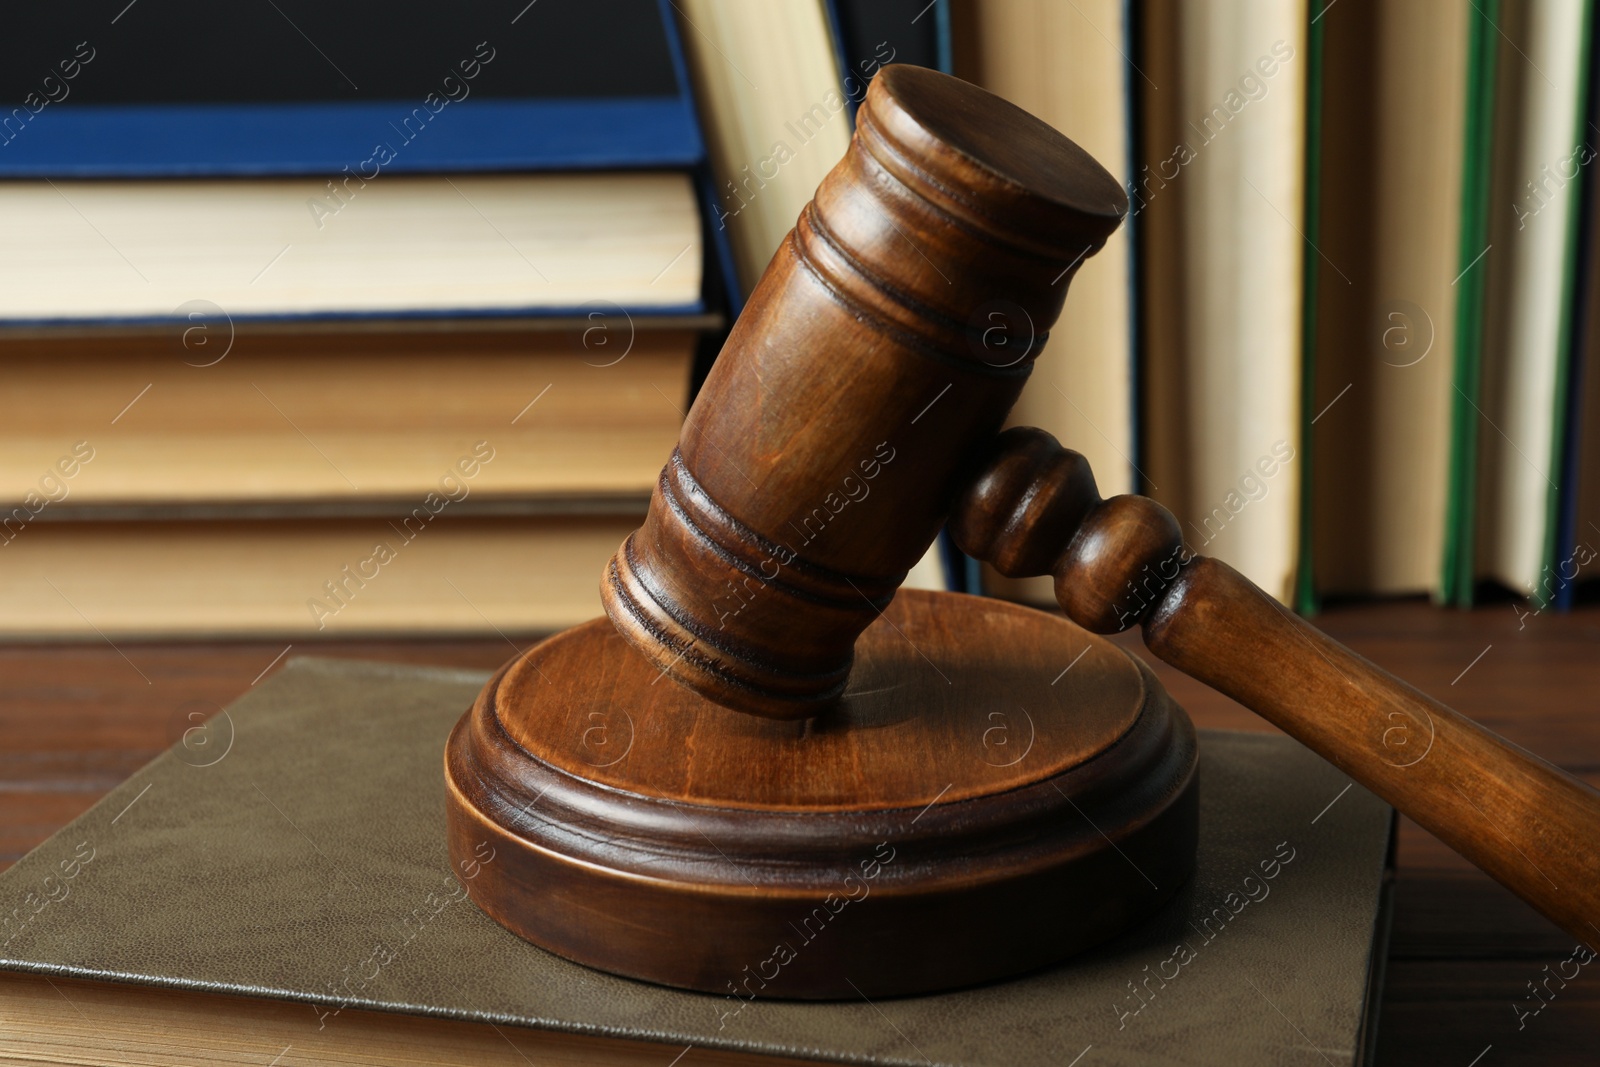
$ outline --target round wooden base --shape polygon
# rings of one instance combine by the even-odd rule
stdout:
[[[734,997],[835,998],[910,994],[966,985],[1035,969],[1105,940],[1149,915],[1192,873],[1197,835],[1196,742],[1191,724],[1141,662],[1061,618],[987,598],[905,590],[860,640],[848,690],[828,715],[798,722],[768,720],[716,706],[675,684],[599,619],[546,640],[499,671],[453,731],[445,752],[451,856],[472,899],[490,916],[525,939],[573,960],[619,974]]]

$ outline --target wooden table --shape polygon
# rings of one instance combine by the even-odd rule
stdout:
[[[1563,985],[1551,978],[1552,999],[1533,1001],[1529,983],[1541,983],[1574,949],[1573,941],[1412,824],[1402,822],[1393,937],[1381,1014],[1378,1063],[1386,1067],[1413,1064],[1495,1067],[1507,1064],[1593,1064],[1600,1060],[1600,960]],[[8,866],[181,736],[195,712],[214,711],[281,664],[282,643],[240,643],[95,645],[0,646],[0,867]],[[1600,611],[1520,616],[1506,603],[1465,614],[1410,602],[1331,609],[1317,621],[1331,634],[1415,686],[1595,784],[1600,776]],[[297,644],[290,654],[320,654],[489,669],[511,657],[515,646],[498,639],[346,641]],[[1155,669],[1201,726],[1270,730],[1249,712],[1158,663]]]

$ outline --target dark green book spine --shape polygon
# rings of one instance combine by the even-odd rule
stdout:
[[[1303,260],[1300,423],[1301,476],[1298,505],[1298,549],[1294,594],[1294,609],[1304,615],[1314,614],[1319,607],[1314,574],[1313,509],[1315,462],[1312,420],[1316,394],[1317,311],[1319,259],[1315,253],[1307,253]],[[1307,41],[1306,144],[1304,226],[1307,247],[1317,249],[1320,238],[1324,40],[1323,17],[1329,8],[1325,5],[1309,24]]]
[[[1483,341],[1492,159],[1499,7],[1498,0],[1475,3],[1470,19],[1462,182],[1459,272],[1456,281],[1456,338],[1454,359],[1449,476],[1440,599],[1448,603],[1471,606],[1475,573],[1475,528],[1479,406]]]

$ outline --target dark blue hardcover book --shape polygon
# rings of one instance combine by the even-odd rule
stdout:
[[[844,92],[852,120],[873,76],[884,64],[897,63],[921,66],[951,74],[952,68],[949,0],[827,0],[827,10]]]
[[[670,0],[461,0],[445,5],[369,0],[280,0],[225,6],[194,0],[89,0],[76,4],[36,5],[9,14],[0,41],[0,179],[197,179],[326,177],[346,189],[389,175],[677,170],[694,177],[702,218],[710,190],[705,149]],[[244,312],[244,318],[580,314],[588,307],[455,307],[446,301],[437,308]],[[705,226],[703,282],[697,300],[635,310],[651,314],[728,310],[726,234]],[[107,310],[97,321],[121,324],[168,320],[154,311]],[[54,316],[7,314],[8,324],[49,324]]]
[[[1588,379],[1600,371],[1595,358],[1600,355],[1600,231],[1600,171],[1591,165],[1584,180],[1576,229],[1578,243],[1571,306],[1572,321],[1567,329],[1568,349],[1565,355],[1567,378],[1559,421],[1561,438],[1559,489],[1551,531],[1553,543],[1547,553],[1554,572],[1544,575],[1553,609],[1564,612],[1573,606],[1578,585],[1590,578],[1580,572],[1579,564],[1592,558],[1598,538],[1594,531],[1578,529],[1578,503],[1584,464],[1600,463],[1600,456],[1583,456],[1585,420],[1600,417],[1600,411],[1589,409],[1584,397],[1595,385]],[[1593,132],[1600,121],[1600,79],[1594,75],[1597,68],[1592,37],[1587,55],[1588,83],[1584,129]],[[1596,33],[1591,13],[1589,33]]]
[[[201,0],[91,0],[85,3],[32,5],[8,14],[0,42],[0,177],[146,177],[405,172],[693,167],[705,156],[668,0],[457,0],[451,4],[381,3],[376,0],[283,0],[223,6]]]

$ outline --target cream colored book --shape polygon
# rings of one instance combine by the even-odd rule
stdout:
[[[851,134],[850,117],[822,0],[678,0],[674,5],[689,61],[716,182],[716,213],[710,224],[728,229],[740,287],[748,295],[821,180],[845,153]]]
[[[691,179],[683,173],[617,173],[613,174],[398,176],[339,184],[320,179],[125,181],[15,181],[0,183],[0,320],[36,322],[183,317],[199,306],[232,317],[576,309],[601,300],[632,309],[691,308],[701,301],[701,229]]]
[[[1594,159],[1593,138],[1585,127],[1586,4],[1581,0],[1548,0],[1535,4],[1506,4],[1501,10],[1497,90],[1497,172],[1490,227],[1492,246],[1486,254],[1489,290],[1483,360],[1478,491],[1476,572],[1526,596],[1550,592],[1541,581],[1554,541],[1555,499],[1561,475],[1560,407],[1566,403],[1563,349],[1569,342],[1566,325],[1574,311],[1571,278],[1583,168]]]
[[[234,1067],[283,1055],[274,1067],[527,1067],[804,1067],[817,1061],[698,1048],[603,1036],[352,1009],[340,1012],[336,1025],[318,1027],[317,1008],[291,1002],[8,973],[0,975],[0,1003],[4,1003],[9,1025],[0,1040],[0,1064],[39,1067],[124,1067],[130,1059],[179,1067]]]
[[[1125,185],[1128,178],[1129,97],[1125,83],[1131,49],[1124,21],[1122,0],[1082,0],[1072,5],[1043,0],[985,0],[957,6],[956,74],[1003,97],[1050,123],[1085,149]],[[1126,224],[1075,274],[1064,309],[1011,417],[1012,424],[1040,426],[1089,459],[1103,496],[1138,491],[1134,467],[1130,258],[1130,224]],[[990,571],[984,585],[994,593],[1042,603],[1054,603],[1049,578],[1009,581]]]
[[[1315,474],[1312,492],[1314,574],[1319,593],[1338,595],[1418,593],[1438,589],[1444,552],[1457,288],[1461,217],[1461,166],[1467,90],[1468,3],[1463,0],[1422,0],[1394,5],[1371,0],[1345,0],[1324,15],[1325,45],[1321,192],[1315,352],[1316,377],[1312,424]]]
[[[1144,163],[1132,191],[1148,237],[1143,284],[1148,405],[1144,416],[1148,490],[1176,513],[1190,549],[1228,562],[1282,601],[1290,598],[1298,548],[1299,446],[1304,256],[1313,254],[1304,237],[1308,5],[1293,0],[1158,0],[1145,13],[1146,48],[1140,86],[1146,105]]]
[[[411,502],[458,472],[455,465],[481,440],[494,452],[492,462],[480,464],[470,484],[473,501],[626,498],[641,508],[675,442],[688,400],[689,374],[700,321],[633,319],[615,313],[577,321],[465,322],[302,327],[212,324],[186,348],[182,325],[145,331],[50,331],[0,338],[0,389],[9,411],[0,428],[0,546],[23,527],[94,505],[237,506]]]
[[[34,523],[0,546],[0,638],[14,640],[275,637],[291,640],[359,635],[528,633],[558,630],[602,614],[599,589],[603,567],[643,514],[494,517],[471,513],[471,499],[455,487],[421,495],[412,507],[361,519],[288,518],[251,521],[59,521]]]

